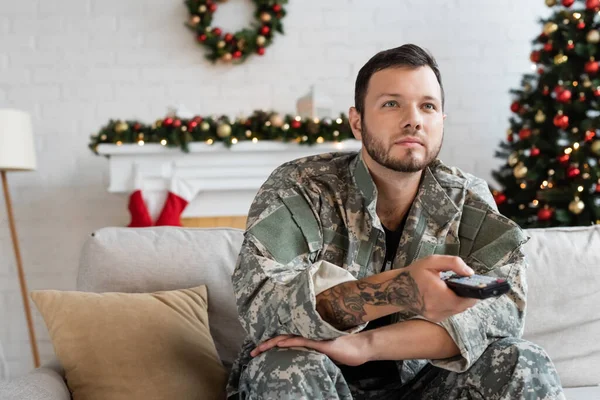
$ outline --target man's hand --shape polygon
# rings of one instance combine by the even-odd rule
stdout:
[[[254,357],[275,347],[285,348],[296,347],[302,347],[314,350],[327,356],[335,362],[339,364],[343,364],[351,366],[357,366],[369,361],[370,354],[367,336],[359,333],[343,336],[333,340],[320,341],[316,341],[297,336],[283,335],[267,340],[253,350],[250,354]]]
[[[451,316],[462,312],[476,304],[477,300],[459,297],[440,278],[439,272],[452,271],[462,276],[471,276],[473,272],[460,257],[440,255],[434,255],[417,261],[405,268],[385,272],[355,281],[346,282],[333,287],[317,295],[316,309],[323,319],[338,329],[345,330],[369,321],[398,312],[410,315],[420,315],[434,322],[439,322]]]

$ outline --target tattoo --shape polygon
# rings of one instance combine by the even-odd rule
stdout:
[[[375,284],[362,281],[347,282],[329,289],[321,294],[317,304],[317,310],[322,317],[338,329],[344,330],[360,324],[366,322],[364,318],[366,315],[365,306],[381,306],[390,305],[399,307],[403,317],[423,313],[425,308],[424,300],[416,283],[409,272],[402,272],[387,281]]]

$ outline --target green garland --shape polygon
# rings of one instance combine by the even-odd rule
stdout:
[[[283,116],[275,112],[255,111],[249,118],[239,118],[232,122],[227,116],[215,117],[204,117],[198,116],[188,119],[169,117],[158,120],[150,125],[134,120],[112,120],[95,135],[91,136],[89,147],[95,154],[99,154],[97,148],[99,144],[136,144],[157,143],[170,147],[179,147],[184,152],[189,152],[189,143],[202,142],[211,145],[218,142],[223,142],[228,147],[243,141],[251,141],[256,142],[266,140],[272,141],[291,142],[308,145],[327,142],[338,142],[354,138],[346,115],[342,114],[336,119],[325,118],[321,120],[288,115]]]
[[[246,60],[249,55],[254,54],[264,55],[266,47],[272,43],[274,32],[284,33],[281,20],[287,14],[282,5],[287,3],[287,0],[253,0],[256,6],[255,16],[256,20],[250,28],[245,28],[235,33],[223,33],[219,27],[211,27],[213,16],[217,9],[217,5],[214,0],[184,0],[190,14],[190,18],[186,25],[195,33],[197,42],[208,48],[211,52],[205,57],[214,62],[219,61],[240,63]],[[227,0],[215,0],[221,2]]]

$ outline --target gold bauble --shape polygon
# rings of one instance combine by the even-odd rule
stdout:
[[[118,121],[120,122],[117,122],[114,128],[115,132],[120,133],[127,131],[129,128],[128,124],[122,121]]]
[[[226,42],[224,41],[220,41],[217,43],[217,47],[221,49],[225,47],[226,46]]]
[[[217,136],[220,138],[226,138],[230,136],[232,132],[232,126],[226,123],[220,123],[217,127]]]
[[[270,121],[272,125],[273,126],[278,128],[282,127],[285,122],[283,117],[279,114],[273,114],[270,118],[269,122]]]
[[[262,14],[261,12],[260,18],[262,22],[267,23],[271,21],[272,19],[272,18],[271,14],[267,12],[263,12]]]
[[[519,161],[519,154],[516,152],[514,152],[510,154],[508,158],[508,163],[510,167],[514,167]]]
[[[222,60],[226,62],[230,62],[233,58],[232,54],[230,53],[226,53],[222,56]]]
[[[201,18],[199,16],[195,15],[190,19],[190,23],[192,26],[196,26],[201,22]]]
[[[264,46],[266,42],[266,37],[261,35],[259,35],[258,37],[257,35],[256,44],[259,46]]]
[[[244,49],[246,45],[246,41],[244,39],[241,39],[237,42],[237,46],[240,51],[244,50]]]
[[[599,31],[594,29],[595,30],[590,30],[587,35],[586,38],[589,43],[596,44],[600,42],[600,33]]]
[[[547,35],[549,35],[557,31],[558,30],[558,26],[556,23],[552,22],[548,22],[544,25],[543,30],[543,32]]]
[[[574,214],[578,215],[585,209],[585,205],[583,201],[581,201],[578,197],[574,197],[576,198],[569,204],[569,210]]]
[[[591,145],[591,151],[595,154],[599,156],[600,156],[600,140],[595,140]]]
[[[200,5],[198,9],[198,12],[203,13],[205,13],[207,11],[207,7],[204,5]]]
[[[520,162],[514,167],[513,172],[514,176],[518,179],[522,179],[526,177],[528,170],[526,166],[521,162]]]
[[[546,115],[545,114],[542,110],[538,110],[534,118],[537,123],[544,123],[546,119]]]
[[[583,86],[587,88],[591,87],[592,83],[590,79],[588,78],[586,78],[583,83]]]
[[[556,5],[557,4],[557,0],[545,0],[545,2],[548,7],[552,7]]]
[[[210,124],[208,122],[204,121],[203,121],[200,126],[200,129],[203,131],[208,131],[210,128]]]
[[[561,53],[558,53],[554,58],[554,62],[557,66],[558,65],[562,64],[568,61],[568,56],[565,55]]]

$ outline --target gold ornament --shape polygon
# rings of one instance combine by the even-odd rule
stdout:
[[[217,136],[222,139],[226,138],[230,136],[232,132],[232,126],[226,123],[220,123],[217,128]]]
[[[545,2],[548,7],[552,7],[556,5],[557,4],[557,0],[545,0]]]
[[[543,32],[547,35],[549,35],[557,31],[558,30],[558,26],[556,23],[552,22],[548,22],[544,25],[543,30]]]
[[[261,35],[259,35],[258,37],[257,35],[256,44],[259,46],[264,46],[266,42],[266,37]]]
[[[522,179],[526,177],[528,170],[526,166],[521,162],[520,162],[514,167],[513,172],[514,176],[518,179]]]
[[[204,121],[203,121],[200,126],[200,129],[203,131],[208,131],[210,128],[210,124],[208,122]]]
[[[538,110],[535,116],[535,121],[540,124],[545,122],[546,118],[546,117],[545,113],[541,110]]]
[[[583,81],[583,86],[587,88],[591,87],[592,83],[590,79],[589,78],[585,78],[584,83]]]
[[[531,92],[532,88],[531,84],[528,83],[524,85],[524,91],[527,92]]]
[[[271,14],[267,12],[263,12],[262,14],[261,12],[260,18],[262,22],[266,23],[270,22],[272,18]]]
[[[600,33],[599,31],[594,29],[595,30],[590,30],[587,35],[586,38],[589,43],[596,44],[600,42]]]
[[[273,126],[278,128],[282,127],[285,122],[283,118],[280,114],[274,114],[270,117],[270,121],[272,125]]]
[[[558,65],[562,64],[568,61],[568,56],[565,55],[561,53],[558,53],[554,58],[554,62],[557,66]]]
[[[220,41],[217,43],[217,47],[220,49],[224,48],[226,46],[226,42],[224,41]]]
[[[198,12],[201,13],[205,13],[207,11],[207,7],[204,5],[200,5],[198,9]]]
[[[226,53],[222,56],[222,60],[226,62],[230,62],[233,58],[232,54],[230,53]]]
[[[574,214],[578,215],[585,209],[585,205],[584,202],[579,199],[579,197],[575,197],[575,198],[569,205],[569,210]]]
[[[201,18],[199,16],[195,15],[190,19],[190,23],[192,26],[196,26],[201,22]]]
[[[599,156],[600,156],[600,140],[595,140],[591,145],[591,151],[595,154]]]
[[[245,39],[241,39],[237,42],[237,46],[240,51],[243,51],[246,45],[246,43]]]
[[[114,128],[115,132],[120,133],[127,131],[129,128],[128,124],[122,121],[118,121]]]
[[[510,154],[508,158],[508,163],[510,167],[514,167],[519,161],[519,156],[517,152],[514,152]]]

